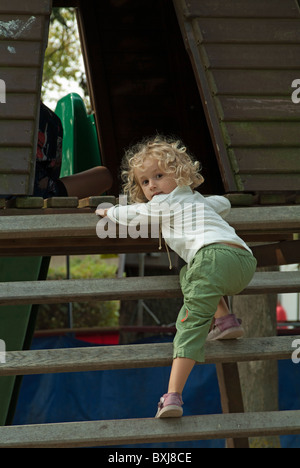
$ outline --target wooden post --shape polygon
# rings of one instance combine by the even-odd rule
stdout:
[[[260,362],[238,363],[245,408],[245,412],[268,411],[278,411],[278,375],[277,362]],[[237,316],[243,320],[243,324],[246,333],[246,337],[259,337],[276,336],[277,332],[276,327],[276,313],[277,295],[254,295],[252,296],[235,296],[233,299],[233,311]],[[250,447],[273,448],[280,448],[280,442],[279,437],[271,437],[250,438]],[[266,268],[258,271],[274,271],[274,269]]]
[[[218,379],[223,413],[244,413],[244,408],[243,399],[238,368],[238,363],[221,363],[216,365]],[[227,448],[249,448],[248,438],[243,438],[233,439],[227,439]]]

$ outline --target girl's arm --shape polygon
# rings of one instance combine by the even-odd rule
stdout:
[[[149,220],[149,213],[147,203],[141,203],[143,204],[123,205],[117,205],[112,207],[108,209],[103,210],[104,212],[104,216],[106,216],[112,221],[119,224],[128,226],[134,219],[138,219],[139,223],[144,224],[148,224]]]
[[[223,218],[225,218],[229,215],[231,208],[231,204],[229,200],[226,197],[222,196],[211,196],[206,198],[205,199],[206,203]]]
[[[154,224],[158,224],[165,221],[170,223],[170,217],[177,216],[181,216],[183,208],[179,202],[173,203],[168,203],[168,197],[164,197],[160,202],[156,202],[138,203],[130,205],[117,205],[107,209],[97,209],[96,214],[102,217],[107,217],[115,223],[128,226],[132,221],[136,220],[139,224],[146,225],[150,222]]]

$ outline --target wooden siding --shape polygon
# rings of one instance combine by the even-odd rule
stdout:
[[[0,104],[0,195],[26,195],[32,193],[34,177],[39,111],[39,106],[42,76],[44,53],[48,36],[49,19],[51,11],[51,0],[11,0],[7,2],[1,2],[0,9],[0,79],[5,82],[5,102]]]
[[[219,0],[173,0],[185,43],[191,59],[208,121],[225,187],[227,191],[295,191],[300,190],[300,104],[292,103],[292,82],[300,77],[300,8],[297,0]]]

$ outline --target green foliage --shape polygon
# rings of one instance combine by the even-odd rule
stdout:
[[[83,257],[71,257],[70,262],[71,275],[72,279],[95,278],[107,278],[114,277],[116,273],[117,268],[115,264],[111,264],[103,261],[103,256],[94,255],[88,255]],[[55,268],[49,268],[49,277],[53,279],[59,279],[65,277],[65,266],[61,266],[54,269]]]
[[[96,327],[111,327],[119,325],[119,311],[120,305],[119,301],[107,301],[105,302],[94,301],[87,303],[72,303],[73,319],[73,328]],[[71,279],[111,278],[109,277],[115,277],[117,268],[115,264],[105,262],[101,256],[87,256],[83,257],[72,257],[70,261]],[[39,309],[37,324],[37,329],[42,330],[49,329],[68,328],[68,309],[67,304],[51,304],[49,305],[41,305]],[[63,266],[53,268],[49,268],[48,280],[57,280],[66,278],[66,268]]]
[[[75,81],[81,86],[88,105],[88,96],[85,73],[84,74],[81,59],[81,48],[77,25],[76,13],[74,8],[53,8],[50,21],[50,26],[48,44],[45,54],[43,76],[42,99],[54,92],[58,96],[66,88],[66,80],[71,81]]]

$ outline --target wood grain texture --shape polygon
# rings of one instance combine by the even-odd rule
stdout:
[[[300,190],[300,172],[294,164],[292,159],[284,156],[293,151],[299,159],[300,147],[297,128],[300,117],[299,107],[292,101],[292,83],[298,76],[300,51],[299,42],[300,9],[298,4],[292,0],[285,2],[266,0],[243,1],[234,0],[223,2],[216,0],[199,2],[195,0],[173,0],[182,32],[190,57],[208,121],[225,187],[229,191],[257,191]],[[273,148],[276,154],[268,172],[266,163],[262,171],[254,156],[248,171],[244,174],[239,152],[250,150],[258,156],[264,148]]]
[[[169,275],[167,276],[153,276],[104,279],[74,280],[53,280],[29,282],[8,282],[0,283],[0,305],[45,304],[76,302],[104,301],[117,300],[130,300],[156,298],[163,298],[182,297],[178,275]],[[246,295],[288,293],[300,292],[300,272],[261,272],[255,273],[254,277],[250,283],[240,294]]]
[[[0,448],[64,448],[108,446],[148,443],[164,443],[191,440],[222,439],[230,437],[240,438],[247,436],[254,437],[270,435],[298,434],[300,430],[300,411],[283,411],[279,412],[192,416],[173,420],[141,419],[97,421],[56,424],[0,427]]]
[[[94,347],[27,351],[14,351],[6,353],[6,363],[1,363],[0,370],[0,376],[45,374],[52,373],[77,372],[123,369],[130,369],[171,366],[173,356],[173,343],[152,343],[150,344]],[[292,344],[296,336],[249,338],[241,340],[235,340],[206,343],[205,348],[205,364],[269,360],[279,360],[290,359],[293,351]]]

